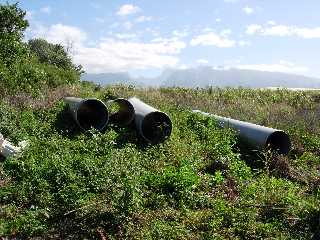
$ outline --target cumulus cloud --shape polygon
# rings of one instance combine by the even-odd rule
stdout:
[[[254,24],[250,24],[252,25],[248,25],[246,31],[246,32],[248,35],[252,35],[258,32],[262,29],[262,26],[260,25]]]
[[[213,32],[209,32],[204,34],[199,35],[193,38],[190,42],[191,45],[194,46],[200,45],[207,46],[215,46],[221,48],[228,48],[233,47],[236,45],[236,41],[229,38],[228,35],[231,33],[230,30],[225,30],[218,34]]]
[[[122,5],[119,9],[116,14],[119,16],[125,16],[135,14],[141,11],[141,9],[137,6],[130,4],[124,4],[126,5]]]
[[[87,34],[78,28],[77,27],[60,24],[55,24],[48,27],[46,27],[42,25],[38,25],[33,29],[31,31],[32,36],[35,38],[42,38],[47,40],[48,42],[56,44],[60,44],[64,46],[68,46],[71,44],[75,46],[80,46],[87,38]]]
[[[246,6],[247,7],[242,8],[243,12],[248,15],[251,15],[254,11],[254,9],[250,7]]]
[[[118,33],[114,35],[119,39],[133,39],[137,37],[137,36],[136,34],[122,33]]]
[[[266,23],[269,25],[276,25],[276,22],[272,20],[270,20]]]
[[[148,43],[128,41],[120,41],[110,38],[99,43],[98,47],[82,47],[79,49],[74,57],[74,61],[83,65],[85,70],[89,72],[96,73],[109,72],[126,71],[134,69],[144,69],[152,67],[155,68],[171,67],[175,66],[179,63],[179,59],[176,55],[186,46],[183,42],[175,41],[150,42]]]
[[[292,73],[304,73],[309,71],[309,68],[308,68],[304,66],[299,66],[293,63],[286,61],[282,60],[278,62],[280,63],[270,64],[266,64],[238,65],[234,67],[239,69],[254,70],[271,72],[275,72]]]
[[[299,37],[307,39],[318,38],[320,38],[320,27],[312,28],[301,27],[293,26],[282,25],[270,24],[270,22],[269,21],[268,25],[262,26],[263,25],[252,24],[247,26],[246,33],[250,35],[272,36],[287,37],[293,37],[291,36]]]
[[[137,69],[175,67],[179,65],[179,53],[187,46],[184,42],[175,37],[171,38],[158,38],[148,42],[142,42],[137,40],[135,34],[127,34],[113,33],[110,37],[99,40],[99,41],[89,45],[90,41],[87,37],[86,33],[77,27],[60,24],[56,24],[48,27],[41,25],[33,26],[31,33],[32,38],[43,38],[52,43],[61,44],[66,47],[70,47],[70,42],[72,49],[72,58],[76,64],[81,64],[87,72],[94,73],[112,72],[125,71]]]

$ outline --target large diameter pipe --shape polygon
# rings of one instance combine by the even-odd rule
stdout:
[[[281,154],[287,155],[289,153],[291,146],[290,138],[284,131],[266,127],[242,121],[236,120],[229,118],[219,116],[212,114],[206,113],[199,110],[193,110],[193,112],[203,114],[203,115],[215,118],[218,122],[219,126],[223,128],[227,127],[231,127],[237,131],[239,137],[257,149],[261,150],[264,149],[270,149],[277,152]]]
[[[91,98],[85,99],[73,97],[66,97],[64,100],[67,104],[72,115],[74,119],[80,128],[85,131],[94,128],[100,131],[104,129],[108,123],[109,117],[108,109],[105,104],[101,101],[97,99]]]
[[[110,115],[109,120],[112,123],[116,125],[122,126],[126,126],[132,123],[134,119],[135,115],[135,111],[133,106],[127,99],[119,98],[118,99],[112,100],[107,102],[107,105],[110,111]],[[113,111],[113,108],[117,108],[116,111]]]
[[[143,102],[137,98],[134,97],[127,100],[133,105],[135,112],[135,117],[134,121],[137,129],[141,136],[148,142],[154,144],[160,143],[164,141],[171,136],[172,128],[172,123],[168,115],[158,110]]]

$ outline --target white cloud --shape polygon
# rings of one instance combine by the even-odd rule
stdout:
[[[176,55],[187,45],[180,41],[167,41],[150,43],[123,41],[119,41],[109,38],[110,39],[105,39],[96,47],[81,47],[74,56],[74,61],[79,64],[83,65],[85,70],[92,73],[126,71],[134,69],[158,68],[169,67],[174,67],[179,63],[179,59]]]
[[[152,20],[152,17],[150,16],[142,16],[144,15],[137,17],[135,20],[135,22],[142,23],[143,22],[147,22]]]
[[[137,6],[130,4],[126,4],[121,6],[116,14],[120,16],[125,16],[135,14],[141,11],[141,9]]]
[[[242,65],[238,65],[234,67],[240,69],[254,70],[271,72],[275,72],[294,73],[304,73],[309,71],[309,68],[308,68],[304,66],[299,66],[293,63],[281,60],[279,63],[273,64],[262,64]]]
[[[318,38],[320,38],[320,27],[312,28],[299,27],[295,26],[279,25],[270,24],[268,21],[268,25],[264,26],[254,24],[247,26],[246,34],[253,35],[255,34],[263,36],[270,36],[289,37],[293,37],[291,36],[299,37],[307,39]]]
[[[205,65],[209,63],[209,61],[205,59],[198,59],[197,62],[198,64]]]
[[[137,37],[137,35],[136,34],[132,34],[126,33],[128,34],[121,34],[119,33],[114,35],[119,39],[133,39]]]
[[[44,6],[46,7],[42,7],[40,10],[40,12],[48,14],[52,13],[51,12],[51,7],[49,6]]]
[[[176,68],[180,70],[185,70],[191,67],[185,64],[181,64],[176,67]]]
[[[254,9],[247,6],[243,8],[242,9],[244,13],[245,11],[245,14],[250,15],[254,12]]]
[[[231,34],[233,32],[229,29],[224,29],[226,30],[222,30],[220,33],[220,35],[225,37]]]
[[[221,22],[221,19],[220,18],[216,18],[215,20],[217,23]]]
[[[199,35],[193,38],[190,43],[193,46],[201,45],[206,46],[215,46],[221,48],[227,48],[234,47],[236,43],[236,41],[229,39],[227,35],[231,34],[230,33],[229,30],[224,31],[226,32],[222,31],[222,34],[217,34],[213,32],[206,33],[201,35]]]
[[[272,20],[270,20],[266,23],[269,25],[276,25],[276,22]]]
[[[81,64],[87,72],[94,73],[125,71],[136,69],[174,67],[179,66],[179,55],[182,49],[186,48],[186,43],[180,40],[176,37],[170,38],[159,38],[155,40],[147,42],[138,41],[135,34],[123,33],[114,34],[110,37],[94,42],[87,38],[87,34],[77,27],[60,24],[56,24],[48,27],[40,24],[36,25],[34,24],[30,31],[30,37],[35,38],[43,38],[52,43],[61,44],[66,47],[72,47],[72,58],[76,64]]]
[[[206,27],[201,30],[204,32],[213,32],[214,30],[215,29],[208,27]]]
[[[64,46],[69,46],[71,43],[74,47],[78,46],[82,45],[82,44],[87,38],[87,34],[78,28],[77,27],[60,24],[56,24],[49,27],[48,28],[42,25],[38,25],[33,29],[31,30],[31,34],[32,34],[34,38],[42,38],[47,40],[48,42],[56,44],[60,44]]]
[[[314,38],[320,38],[320,27],[316,28],[295,28],[294,31],[296,35],[301,37],[309,39]]]

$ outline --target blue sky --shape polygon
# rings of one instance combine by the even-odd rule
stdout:
[[[199,65],[208,65],[218,68],[237,67],[235,68],[286,72],[311,76],[320,77],[320,0],[303,1],[299,0],[270,0],[266,1],[250,0],[199,0],[125,1],[99,0],[95,1],[57,0],[28,1],[20,0],[20,6],[27,11],[27,17],[30,23],[30,27],[26,34],[26,39],[38,37],[42,37],[53,43],[60,43],[67,47],[75,62],[83,65],[87,72],[95,73],[127,71],[134,75],[158,75],[165,67],[178,68],[184,68],[195,67]],[[0,0],[0,4],[7,1]]]

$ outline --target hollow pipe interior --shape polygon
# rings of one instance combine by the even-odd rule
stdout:
[[[77,120],[80,127],[85,130],[90,130],[88,129],[94,128],[98,130],[101,130],[107,125],[109,116],[108,115],[108,111],[105,105],[100,101],[96,99],[84,99],[80,104],[77,110],[76,115],[76,120]]]
[[[110,122],[111,122],[117,125],[124,126],[129,125],[134,119],[134,115],[135,113],[134,108],[131,103],[128,100],[120,98],[118,99],[113,100],[109,102],[108,101],[108,106],[112,109],[116,104],[117,109],[115,112],[111,112],[110,115]]]

